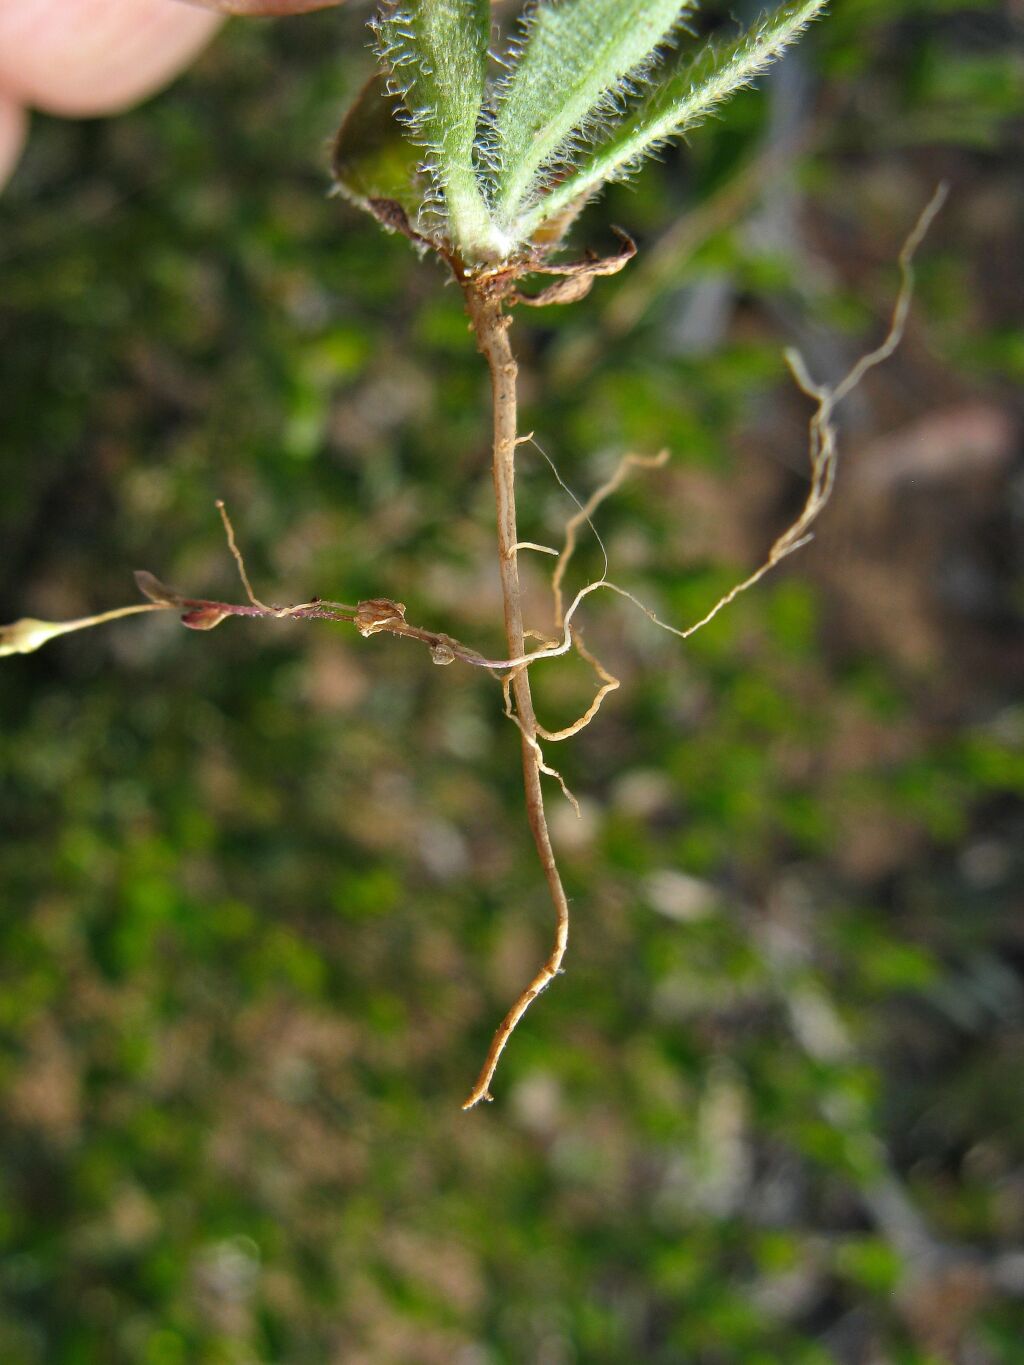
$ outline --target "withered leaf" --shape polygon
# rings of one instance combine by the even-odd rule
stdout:
[[[364,600],[358,604],[355,621],[358,630],[365,638],[395,625],[404,623],[405,605],[386,598]]]
[[[555,283],[545,288],[535,295],[528,295],[516,290],[516,301],[529,306],[542,306],[575,302],[589,292],[596,277],[617,274],[636,255],[637,247],[632,238],[620,228],[611,229],[620,241],[620,250],[608,256],[600,257],[589,251],[583,260],[563,265],[531,264],[526,272],[560,277]]]
[[[135,570],[134,577],[136,584],[142,594],[152,602],[161,606],[174,607],[181,606],[186,600],[183,595],[164,585],[150,572],[143,570]]]
[[[620,242],[619,250],[605,257],[601,257],[589,250],[583,260],[563,265],[540,264],[530,267],[534,272],[554,276],[603,276],[617,274],[637,254],[637,246],[632,237],[622,229],[613,226],[611,230]]]
[[[575,302],[586,296],[591,290],[595,278],[595,274],[581,274],[558,279],[535,295],[528,295],[516,290],[515,301],[528,306],[537,307]]]
[[[191,629],[204,631],[213,629],[221,623],[230,613],[212,604],[190,610],[181,616],[181,623]]]

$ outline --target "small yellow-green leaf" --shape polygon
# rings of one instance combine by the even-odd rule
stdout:
[[[54,623],[32,618],[22,618],[8,625],[0,627],[0,657],[16,654],[32,653],[57,635],[65,633],[66,627],[61,623]]]

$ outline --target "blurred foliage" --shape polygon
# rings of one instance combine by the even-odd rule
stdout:
[[[1024,954],[1020,900],[1024,763],[1020,424],[1021,17],[1015,4],[844,0],[765,88],[580,220],[577,241],[601,244],[612,221],[637,232],[641,257],[581,305],[516,321],[529,428],[582,494],[629,448],[673,448],[669,469],[629,483],[599,517],[616,577],[673,620],[688,622],[760,555],[802,497],[806,410],[779,358],[794,343],[826,380],[881,334],[901,238],[940,175],[954,193],[922,256],[914,321],[903,352],[845,410],[839,491],[812,547],[684,647],[614,600],[587,608],[588,639],[624,679],[595,724],[557,757],[582,800],[582,820],[549,798],[576,919],[568,970],[515,1035],[486,1111],[457,1109],[501,1014],[544,950],[550,916],[522,817],[516,737],[489,678],[434,668],[422,650],[317,624],[233,621],[205,636],[153,616],[63,640],[0,669],[0,1359],[7,1365],[327,1365],[684,1362],[715,1364],[1022,1362]],[[487,385],[458,301],[436,268],[325,194],[327,139],[371,66],[357,12],[231,27],[185,80],[140,111],[105,124],[37,122],[27,159],[0,204],[1,616],[71,617],[131,600],[131,569],[144,566],[190,594],[238,593],[212,501],[226,497],[260,592],[271,599],[400,597],[411,617],[489,650],[500,640],[487,453]],[[543,460],[523,447],[523,534],[550,542],[571,508]],[[593,688],[585,669],[562,660],[535,672],[541,714],[570,717]],[[710,220],[687,252],[665,239],[704,207]],[[530,598],[537,625],[550,610],[539,558]],[[746,198],[729,188],[773,156]]]

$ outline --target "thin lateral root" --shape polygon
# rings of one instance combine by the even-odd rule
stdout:
[[[578,530],[585,522],[597,534],[592,522],[593,514],[602,503],[619,488],[634,468],[649,469],[662,467],[669,459],[669,449],[663,449],[655,455],[647,456],[630,453],[623,456],[611,476],[592,493],[586,503],[578,505],[578,510],[566,522],[563,547],[552,577],[552,587],[556,628],[561,630],[564,625],[562,582],[576,548]]]
[[[635,595],[607,578],[606,574],[580,589],[561,619],[562,641],[503,662],[489,661],[492,667],[517,668],[567,654],[574,646],[572,622],[582,602],[593,593],[604,588],[633,603],[654,625],[685,641],[708,623],[786,558],[813,540],[812,527],[828,502],[834,486],[838,454],[837,435],[833,420],[836,406],[854,390],[870,370],[891,356],[903,338],[914,288],[913,257],[949,193],[944,182],[938,186],[907,237],[899,255],[901,282],[885,337],[878,347],[864,354],[834,388],[814,382],[800,353],[790,348],[784,353],[797,385],[818,404],[809,421],[810,488],[802,510],[790,526],[776,539],[763,563],[747,577],[725,592],[699,620],[681,629],[661,619]],[[566,565],[575,546],[575,529],[589,517],[588,510],[609,485],[617,486],[618,470],[570,521],[563,556]],[[556,608],[560,603],[562,560],[555,570]]]
[[[279,620],[319,605],[319,600],[283,608],[270,606],[261,601],[255,594],[245,566],[244,558],[237,544],[235,532],[223,499],[217,499],[215,505],[218,511],[224,528],[229,550],[235,561],[245,591],[250,603],[268,615]]]
[[[246,594],[251,604],[270,614],[275,614],[278,609],[271,607],[264,603],[256,596],[247,573],[243,556],[237,544],[234,529],[223,499],[217,499],[215,505],[219,513],[225,533],[229,550],[235,561]]]
[[[505,716],[516,724],[525,742],[533,753],[539,772],[552,778],[558,783],[563,795],[572,807],[577,817],[581,818],[581,811],[578,800],[559,771],[546,762],[541,746],[537,738],[538,733],[547,739],[558,738],[547,733],[538,723],[534,734],[529,733],[515,712],[512,695],[512,684],[519,670],[514,670],[502,679]],[[618,686],[617,679],[614,686]]]
[[[599,660],[584,645],[580,634],[575,628],[572,632],[572,639],[576,652],[593,668],[601,683],[600,687],[586,712],[570,725],[557,731],[550,731],[538,723],[537,732],[544,739],[551,742],[559,742],[577,735],[592,721],[597,714],[606,696],[620,687],[620,680],[609,672]]]
[[[530,550],[552,556],[557,557],[560,553],[557,549],[538,543],[530,541],[518,541],[511,549],[516,552],[520,550]]]

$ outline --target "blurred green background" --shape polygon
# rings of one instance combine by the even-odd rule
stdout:
[[[1024,14],[1018,2],[836,0],[834,11],[757,92],[584,215],[574,243],[604,245],[615,222],[638,237],[638,261],[581,304],[516,320],[528,428],[584,497],[628,450],[673,452],[665,470],[635,477],[599,514],[615,578],[680,625],[756,564],[806,492],[806,404],[780,355],[795,344],[827,381],[883,334],[900,242],[940,177],[952,195],[922,252],[913,318],[903,350],[844,407],[839,488],[811,546],[685,646],[618,601],[590,599],[586,637],[624,681],[588,731],[553,755],[582,801],[581,820],[550,790],[550,815],[575,916],[567,975],[533,1008],[503,1059],[492,1106],[459,1112],[496,1023],[548,947],[551,916],[523,817],[516,738],[493,681],[399,641],[318,623],[233,622],[202,636],[159,614],[69,638],[0,666],[0,1361],[5,1365],[596,1365],[634,1361],[715,1365],[1016,1365],[1024,1360],[1024,813],[1024,464],[1021,455]],[[226,497],[259,592],[273,601],[388,595],[408,603],[410,619],[501,651],[487,447],[487,384],[455,292],[436,267],[327,194],[326,142],[371,63],[359,11],[267,24],[232,23],[184,80],[137,112],[105,123],[36,121],[28,154],[0,203],[0,620],[72,617],[132,601],[139,566],[193,595],[240,595],[212,501]],[[550,543],[572,509],[542,458],[522,448],[521,534]],[[559,660],[536,671],[538,703],[549,724],[565,724],[593,691],[583,665]],[[544,560],[533,558],[528,608],[537,627],[549,623]],[[725,5],[707,8],[700,29],[729,24]],[[577,569],[600,567],[592,542]]]

